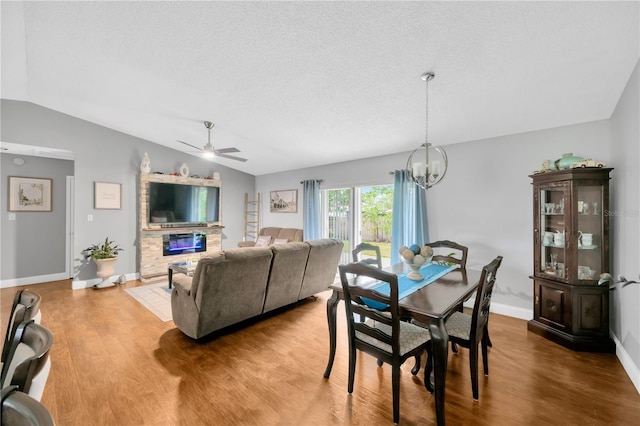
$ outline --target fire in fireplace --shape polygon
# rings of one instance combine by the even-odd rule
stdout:
[[[163,235],[163,256],[168,256],[177,255],[185,253],[197,253],[206,251],[206,233],[202,232],[191,232],[187,233],[183,233],[167,234]]]

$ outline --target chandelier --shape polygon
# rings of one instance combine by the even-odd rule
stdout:
[[[429,81],[435,77],[435,73],[427,72],[422,75],[421,79],[426,82],[426,117],[425,142],[417,149],[412,152],[408,159],[406,168],[414,183],[425,190],[441,182],[445,175],[448,167],[448,162],[445,150],[439,146],[434,146],[429,142],[428,135],[428,125],[429,111],[428,107]]]

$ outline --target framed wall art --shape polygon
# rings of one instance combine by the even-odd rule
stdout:
[[[276,191],[270,191],[270,212],[275,213],[297,213],[297,190],[280,190]]]
[[[94,195],[94,209],[122,209],[121,185],[120,183],[95,182]]]
[[[22,212],[48,212],[52,211],[52,179],[46,178],[35,178],[27,177],[9,176],[9,195],[8,210]]]

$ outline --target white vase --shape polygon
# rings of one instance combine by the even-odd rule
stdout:
[[[94,288],[103,288],[110,287],[116,285],[108,279],[114,274],[114,267],[117,257],[112,258],[98,259],[93,259],[97,266],[97,271],[96,275],[103,280],[101,283],[94,285]]]
[[[145,151],[141,164],[140,168],[142,173],[146,174],[150,173],[151,169],[151,166],[150,159],[147,153]]]

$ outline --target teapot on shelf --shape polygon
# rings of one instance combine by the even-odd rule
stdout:
[[[554,244],[557,246],[564,246],[565,242],[565,233],[564,231],[560,232],[559,230],[556,230],[556,232],[554,235]]]

